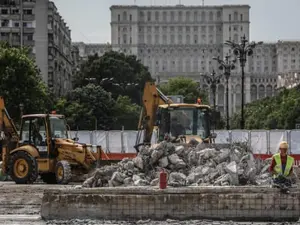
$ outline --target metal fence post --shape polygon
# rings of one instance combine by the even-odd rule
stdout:
[[[124,144],[124,126],[122,126],[121,135],[121,152],[124,153],[125,153]]]
[[[289,154],[293,153],[292,152],[291,146],[292,148],[291,143],[291,131],[290,130],[286,130],[287,141],[289,146]]]
[[[109,147],[109,131],[106,131],[105,135],[106,143],[106,153],[109,153],[110,152]]]
[[[232,130],[228,131],[229,133],[229,144],[232,144]]]
[[[90,142],[89,140],[90,144],[94,145],[93,144],[93,138],[94,140],[93,135],[93,131],[90,131],[90,136],[89,134],[90,138]]]
[[[250,130],[248,130],[248,145],[251,147],[249,148],[253,147],[251,145],[251,135],[252,135]]]
[[[268,154],[272,153],[270,151],[270,131],[266,131],[267,133],[266,137],[267,135],[267,154]]]

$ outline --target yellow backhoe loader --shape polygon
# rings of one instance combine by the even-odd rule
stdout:
[[[83,174],[89,172],[96,167],[97,161],[103,152],[100,146],[97,146],[97,155],[92,150],[92,146],[75,142],[78,140],[69,138],[65,117],[54,113],[50,114],[34,114],[22,116],[21,127],[19,136],[17,130],[4,105],[4,99],[0,96],[0,146],[2,165],[2,175],[8,175],[18,184],[27,184],[35,182],[39,174],[45,183],[54,184],[54,183],[63,184],[68,184],[73,175]]]
[[[146,82],[144,89],[143,100],[143,108],[141,112],[138,128],[138,133],[135,146],[135,150],[139,151],[139,146],[146,145],[150,145],[153,138],[154,130],[156,134],[156,138],[154,136],[155,144],[164,140],[170,140],[173,142],[189,142],[193,139],[201,143],[212,143],[217,134],[211,133],[211,110],[210,106],[201,104],[201,101],[195,104],[179,103],[174,103],[157,88],[154,82]],[[143,141],[142,139],[143,134]]]

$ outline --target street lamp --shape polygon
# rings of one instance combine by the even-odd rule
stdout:
[[[236,59],[232,60],[234,61],[229,61],[230,56],[226,55],[225,58],[225,60],[221,60],[219,56],[217,57],[213,57],[213,59],[217,61],[220,65],[219,68],[220,70],[224,70],[224,73],[226,81],[226,127],[228,131],[229,129],[229,94],[228,81],[231,74],[231,70],[233,70],[235,69],[235,65],[234,64],[236,61]]]
[[[20,117],[22,118],[23,115],[24,105],[25,104],[21,103],[19,104],[20,112]]]
[[[201,74],[201,76],[203,76],[206,82],[210,87],[211,91],[212,89],[213,97],[213,107],[215,111],[216,109],[216,90],[217,84],[221,83],[220,82],[220,78],[222,77],[222,74],[217,76],[216,75],[215,71],[213,69],[213,72],[209,75],[205,74]]]
[[[225,44],[226,45],[230,46],[233,50],[233,54],[238,57],[242,71],[242,88],[241,111],[241,129],[244,129],[245,120],[244,119],[244,68],[247,60],[247,56],[252,56],[253,54],[253,49],[258,45],[262,44],[264,42],[257,42],[259,43],[252,42],[248,44],[246,44],[248,41],[245,36],[242,36],[241,39],[241,43],[239,44],[237,44],[231,41],[226,41]]]

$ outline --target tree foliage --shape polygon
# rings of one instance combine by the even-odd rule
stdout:
[[[116,121],[114,124],[113,129],[118,130],[122,129],[122,126],[128,130],[136,130],[138,126],[140,112],[141,108],[139,105],[135,104],[132,103],[130,98],[127,96],[119,96],[117,99],[115,107],[115,115]]]
[[[193,80],[189,78],[181,77],[177,77],[175,78],[169,79],[168,83],[160,85],[159,87],[162,92],[166,95],[180,95],[184,96],[184,102],[187,103],[196,103],[198,97],[200,97],[201,98],[203,103],[208,104],[207,97],[205,93],[205,92],[199,89],[199,84]]]
[[[96,81],[92,81],[97,85],[101,85],[106,91],[110,91],[115,99],[120,95],[128,95],[135,103],[139,103],[140,99],[141,92],[144,86],[145,81],[152,80],[147,68],[138,60],[135,55],[125,55],[125,54],[113,51],[109,51],[100,57],[96,54],[87,58],[89,59],[84,63],[82,65],[79,72],[75,75],[74,83],[75,87],[81,87],[89,83],[89,78],[94,78]],[[113,81],[104,80],[108,78],[113,78]],[[138,84],[135,86],[131,84]]]
[[[51,107],[52,103],[49,97],[49,93],[46,86],[43,82],[36,66],[33,60],[29,58],[27,49],[16,48],[10,47],[6,44],[0,44],[0,95],[4,97],[7,109],[13,119],[18,121],[20,118],[20,106],[21,102],[24,106],[24,113],[44,113]]]
[[[56,106],[59,112],[65,114],[68,119],[68,123],[72,129],[86,129],[90,130],[99,129],[110,129],[112,125],[115,120],[114,115],[115,100],[112,98],[111,93],[105,91],[100,85],[89,84],[83,87],[79,87],[69,93],[66,99],[60,99]]]
[[[285,89],[277,95],[273,97],[269,97],[247,104],[245,108],[245,129],[295,129],[295,123],[300,123],[300,86],[290,89]],[[240,113],[238,113],[233,116],[231,120],[233,128],[240,128]]]

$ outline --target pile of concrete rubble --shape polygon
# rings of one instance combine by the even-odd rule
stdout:
[[[168,185],[173,187],[188,186],[204,186],[253,185],[265,185],[270,184],[271,178],[268,171],[270,160],[263,161],[259,159],[255,159],[251,151],[246,145],[240,144],[233,144],[221,148],[216,145],[214,147],[201,144],[173,144],[169,142],[161,142],[160,144],[149,147],[143,147],[135,159],[124,159],[117,164],[102,167],[96,170],[91,177],[83,183],[82,187],[106,187],[129,186],[149,186],[147,185],[157,186],[159,182],[159,174],[163,169],[168,175]]]

